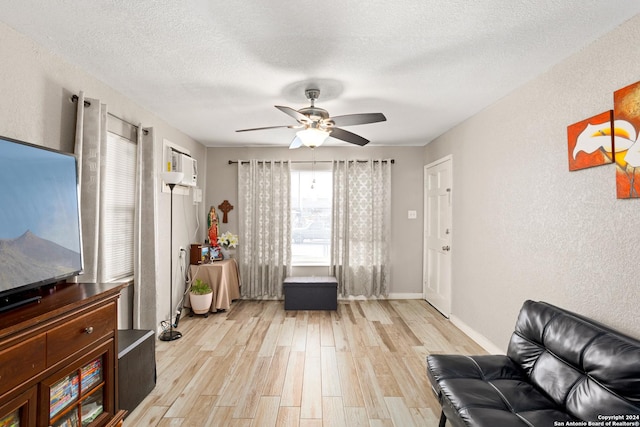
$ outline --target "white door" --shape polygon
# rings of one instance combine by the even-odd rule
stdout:
[[[451,227],[452,209],[452,160],[451,155],[425,166],[424,178],[425,204],[424,208],[425,216],[424,233],[423,288],[424,298],[446,317],[451,316],[451,258],[452,254],[451,243],[452,231]]]

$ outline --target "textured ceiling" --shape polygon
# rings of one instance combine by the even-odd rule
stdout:
[[[327,109],[331,115],[384,112],[387,122],[348,127],[349,131],[362,135],[376,145],[423,145],[515,89],[640,12],[640,2],[636,0],[458,0],[346,1],[328,0],[323,2],[274,0],[265,1],[157,0],[0,0],[0,20],[76,65],[207,146],[237,146],[288,145],[296,131],[289,129],[236,133],[235,129],[295,124],[294,120],[273,107],[280,104],[297,109],[308,106],[303,89],[316,85],[322,92],[316,106]],[[329,138],[335,146],[347,144]]]

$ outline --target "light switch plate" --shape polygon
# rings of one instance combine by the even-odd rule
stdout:
[[[202,189],[197,187],[193,188],[193,203],[194,205],[198,204],[202,202]]]
[[[416,219],[417,217],[417,211],[415,210],[409,210],[408,213],[408,219]]]

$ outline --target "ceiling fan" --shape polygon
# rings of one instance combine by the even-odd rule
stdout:
[[[241,132],[280,128],[300,129],[288,148],[292,149],[305,145],[311,148],[319,146],[330,136],[337,139],[361,146],[367,145],[369,140],[337,126],[349,126],[387,121],[383,113],[369,113],[353,114],[330,117],[328,111],[314,105],[320,94],[320,89],[305,89],[305,95],[312,105],[298,110],[284,106],[274,106],[281,111],[297,120],[299,124],[293,125],[274,126],[235,130]]]

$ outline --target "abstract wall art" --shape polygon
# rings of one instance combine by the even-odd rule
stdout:
[[[627,131],[616,137],[616,153],[615,157],[616,169],[616,183],[617,199],[640,198],[640,144],[637,137],[640,126],[640,81],[614,92],[614,112],[615,120],[626,127]]]
[[[613,153],[614,133],[612,132],[613,126],[613,111],[611,110],[573,124],[567,127],[568,143],[569,171],[573,171],[601,165],[609,164],[613,162]]]
[[[614,109],[596,115],[573,124],[567,127],[569,170],[573,171],[607,164],[616,163],[616,193],[618,199],[627,199],[640,198],[640,81],[614,92]]]

